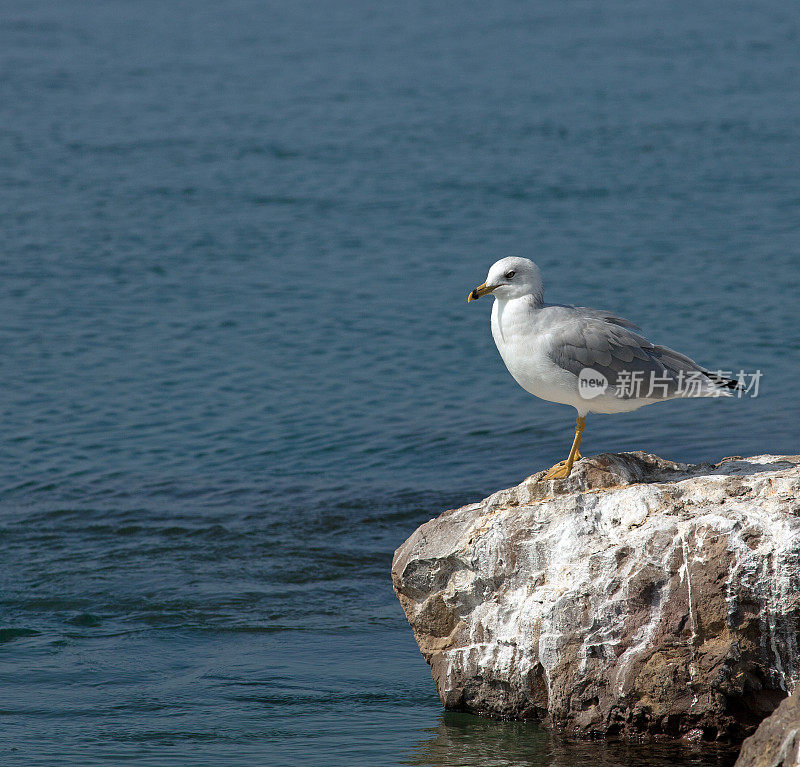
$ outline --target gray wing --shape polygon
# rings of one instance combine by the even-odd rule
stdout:
[[[574,313],[586,318],[593,318],[602,320],[637,332],[642,331],[640,327],[631,321],[613,314],[613,312],[584,307],[569,306],[565,308],[571,309]]]
[[[580,308],[575,308],[570,319],[565,318],[552,327],[550,356],[558,366],[578,376],[587,368],[602,374],[608,382],[607,393],[626,399],[635,398],[666,399],[678,396],[716,396],[727,393],[727,386],[688,357],[667,347],[654,345],[634,329],[634,324],[595,310],[586,313]]]

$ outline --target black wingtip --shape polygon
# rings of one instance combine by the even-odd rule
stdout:
[[[710,371],[703,371],[704,375],[711,380],[714,384],[726,389],[733,391],[738,391],[743,389],[743,385],[742,382],[734,379],[730,379]]]

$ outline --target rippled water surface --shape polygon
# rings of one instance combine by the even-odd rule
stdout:
[[[419,524],[442,511],[513,483],[563,457],[571,438],[571,410],[531,399],[507,375],[488,335],[488,302],[467,305],[464,298],[498,256],[521,253],[540,263],[551,300],[606,307],[638,321],[649,334],[715,368],[764,372],[758,398],[739,401],[675,402],[623,416],[590,418],[583,452],[642,448],[678,460],[714,460],[730,454],[796,453],[796,407],[800,102],[796,98],[800,22],[790,3],[632,2],[496,3],[247,2],[5,2],[0,27],[0,289],[3,437],[0,453],[0,760],[4,764],[300,765],[675,766],[732,764],[731,752],[564,742],[529,724],[495,722],[445,713],[390,587],[391,553]]]

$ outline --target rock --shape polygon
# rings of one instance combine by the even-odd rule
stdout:
[[[795,687],[800,671],[798,648],[800,625],[800,457],[727,458],[718,464],[680,465],[641,452],[603,455],[579,461],[566,481],[543,481],[541,473],[477,503],[449,511],[422,525],[396,552],[391,570],[395,589],[446,708],[503,717],[538,718],[556,728],[579,735],[659,735],[711,740],[742,740]]]
[[[761,723],[755,733],[744,742],[739,756],[734,767],[798,767],[800,763],[800,696],[793,694],[784,700],[770,716]]]

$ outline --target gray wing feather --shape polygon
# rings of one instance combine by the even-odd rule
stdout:
[[[596,318],[637,332],[641,330],[638,325],[627,319],[617,316],[612,312],[604,310],[599,310],[588,307],[581,307],[569,306],[563,305],[567,308],[573,310],[574,313],[586,318]]]
[[[584,368],[590,368],[602,374],[608,381],[610,390],[624,391],[632,376],[643,382],[638,390],[638,396],[660,399],[681,396],[680,392],[687,389],[687,379],[695,380],[693,396],[707,396],[720,393],[719,387],[706,376],[706,371],[688,357],[666,347],[654,345],[634,329],[633,324],[602,312],[573,308],[572,317],[563,318],[550,329],[551,341],[550,356],[558,366],[578,376]],[[628,385],[629,393],[616,396],[637,396],[632,388]]]

